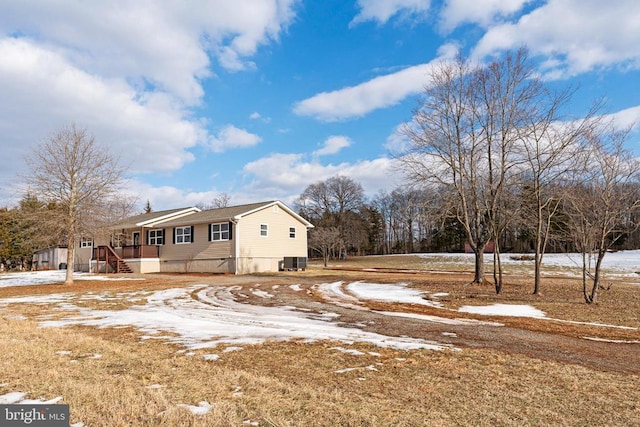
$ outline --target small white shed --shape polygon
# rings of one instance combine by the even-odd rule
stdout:
[[[53,270],[66,268],[67,256],[67,246],[52,246],[47,248],[38,250],[39,251],[34,252],[32,261],[33,269],[38,270]]]

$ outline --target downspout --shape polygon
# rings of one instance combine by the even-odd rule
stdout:
[[[234,243],[234,275],[238,275],[238,271],[239,253],[240,253],[239,248],[239,230],[237,226],[238,224],[238,219],[234,217],[235,218],[230,218],[230,222],[234,225],[233,235]]]

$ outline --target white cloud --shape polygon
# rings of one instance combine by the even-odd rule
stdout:
[[[0,3],[0,126],[3,157],[13,159],[0,169],[0,204],[15,200],[16,173],[24,171],[23,157],[49,134],[73,122],[94,134],[98,142],[107,146],[129,166],[132,173],[173,171],[194,159],[189,148],[209,140],[203,119],[193,118],[191,108],[200,106],[203,94],[202,81],[212,75],[216,62],[233,70],[251,67],[251,57],[261,45],[276,41],[292,20],[297,0],[195,0],[191,2],[167,2],[111,0],[97,0],[89,2],[41,2],[30,0],[5,0]]]
[[[142,206],[149,200],[154,211],[184,207],[195,206],[199,204],[208,204],[221,193],[213,189],[206,191],[197,191],[181,189],[171,186],[155,186],[133,179],[127,181],[127,193],[132,196],[138,198],[138,204]]]
[[[271,118],[269,117],[263,117],[260,113],[256,112],[254,112],[250,114],[249,118],[252,120],[259,120],[265,123],[269,123],[271,120]]]
[[[238,128],[232,125],[227,125],[218,132],[217,136],[211,136],[208,146],[215,152],[219,153],[228,150],[226,149],[241,148],[245,148],[254,146],[261,142],[262,138],[243,129]]]
[[[349,25],[353,25],[368,21],[376,21],[380,24],[384,24],[392,17],[398,14],[405,15],[425,13],[429,10],[431,1],[429,0],[358,0],[359,12]]]
[[[448,0],[443,7],[440,17],[440,25],[443,31],[448,33],[463,23],[474,23],[486,28],[500,19],[504,17],[509,16],[521,10],[524,5],[531,2],[533,0],[485,0],[481,1],[475,0]]]
[[[431,69],[443,60],[451,58],[458,51],[453,44],[446,44],[439,51],[439,56],[429,63],[411,66],[394,73],[376,77],[361,84],[329,92],[323,92],[301,101],[294,105],[294,112],[299,115],[312,116],[321,121],[336,121],[363,116],[376,109],[388,107],[398,103],[407,97],[420,93],[428,82],[428,76]]]
[[[344,148],[349,147],[352,143],[351,139],[345,136],[331,136],[325,140],[321,148],[313,152],[313,155],[318,156],[322,156],[326,155],[335,154],[339,152]]]
[[[85,127],[95,136],[97,141],[106,145],[125,162],[134,159],[144,159],[131,164],[131,172],[146,172],[178,169],[194,158],[187,149],[196,144],[204,132],[198,124],[184,120],[181,110],[174,108],[163,94],[146,93],[140,96],[122,80],[100,78],[70,65],[61,55],[24,40],[8,39],[0,39],[0,89],[4,102],[0,101],[0,131],[3,136],[2,147],[12,151],[12,158],[18,160],[3,168],[0,178],[4,178],[11,169],[22,167],[21,158],[35,147],[36,143],[60,128],[74,122],[79,126]]]
[[[625,109],[609,114],[605,115],[605,118],[612,121],[614,128],[619,129],[630,129],[636,131],[640,128],[640,106],[637,106]]]
[[[211,74],[208,53],[212,53],[224,68],[236,70],[252,66],[247,58],[254,54],[260,45],[277,39],[293,18],[296,0],[238,0],[231,2],[224,0],[196,0],[189,2],[164,2],[160,4],[147,0],[132,2],[121,0],[95,0],[87,3],[63,2],[41,2],[17,0],[4,0],[0,6],[0,32],[7,34],[17,33],[36,40],[45,40],[48,48],[61,52],[68,61],[90,73],[110,77],[125,77],[143,86],[150,83],[159,90],[168,92],[189,104],[198,102],[203,92],[199,81]]]
[[[406,124],[398,124],[393,130],[387,138],[384,146],[391,154],[395,155],[404,152],[407,148],[410,142],[407,136],[403,132],[403,128]]]
[[[249,182],[242,190],[243,195],[249,197],[256,195],[253,200],[264,199],[266,194],[290,203],[298,197],[307,186],[316,182],[322,181],[339,174],[348,177],[361,184],[367,194],[373,195],[382,189],[391,190],[401,183],[402,178],[393,160],[385,157],[351,163],[347,162],[336,164],[322,164],[316,159],[308,162],[303,154],[292,154],[276,153],[246,164],[243,169]]]
[[[474,57],[481,58],[506,49],[527,45],[534,55],[542,55],[547,57],[546,68],[542,70],[547,78],[570,77],[596,69],[617,66],[635,69],[640,68],[640,27],[637,20],[640,15],[640,2],[628,0],[607,3],[605,8],[600,0],[550,0],[548,3],[523,16],[515,23],[507,23],[489,29],[474,49]]]

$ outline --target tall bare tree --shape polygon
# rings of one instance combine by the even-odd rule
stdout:
[[[559,93],[551,94],[542,100],[541,104],[532,110],[527,119],[528,123],[520,129],[526,169],[523,174],[523,182],[528,197],[523,206],[524,216],[532,227],[534,239],[534,294],[539,294],[540,290],[542,260],[551,235],[551,226],[559,211],[564,193],[562,184],[579,167],[578,154],[582,149],[580,142],[582,136],[597,126],[599,121],[594,116],[599,107],[598,103],[581,120],[561,121],[559,110],[570,100],[572,91],[566,90]]]
[[[118,194],[124,170],[106,148],[98,145],[92,135],[88,134],[87,130],[71,125],[52,134],[26,159],[29,170],[26,180],[30,192],[45,202],[54,203],[57,208],[54,216],[59,230],[65,235],[68,246],[66,284],[73,284],[73,278],[75,247],[75,239],[83,233],[91,233],[98,219],[106,217],[106,212],[115,204],[114,200]]]
[[[484,66],[475,64],[461,56],[452,62],[445,62],[431,72],[421,105],[415,110],[413,120],[403,128],[410,141],[408,148],[399,158],[408,177],[415,183],[447,188],[450,196],[449,211],[453,213],[464,229],[470,246],[475,254],[474,283],[484,283],[484,252],[489,240],[494,240],[499,255],[498,239],[508,224],[506,220],[510,218],[505,211],[507,190],[514,184],[522,161],[519,129],[524,126],[533,108],[546,93],[542,82],[537,78],[528,56],[527,50],[523,48],[515,52],[507,52],[502,58]],[[495,284],[497,294],[502,291],[502,267],[497,257]]]
[[[295,207],[300,214],[311,221],[318,227],[336,228],[339,232],[345,246],[360,251],[367,238],[367,232],[365,224],[355,224],[363,221],[359,214],[365,203],[362,185],[347,177],[338,175],[326,180],[309,185],[295,202]]]

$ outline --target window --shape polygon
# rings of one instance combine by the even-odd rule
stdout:
[[[151,245],[163,245],[164,243],[164,230],[162,229],[153,229],[148,231],[148,244]]]
[[[188,226],[189,227],[179,227],[175,228],[174,241],[175,244],[179,244],[190,243],[192,242],[192,227]]]
[[[260,227],[260,236],[265,237],[269,236],[268,235],[268,225],[266,224],[261,224]]]
[[[81,238],[80,241],[80,246],[81,248],[85,248],[92,247],[93,245],[93,240],[90,238]]]
[[[295,227],[290,227],[289,230],[289,236],[291,239],[295,239],[296,235],[296,231]]]
[[[229,223],[222,223],[218,224],[211,224],[211,232],[210,241],[224,241],[229,240]]]

